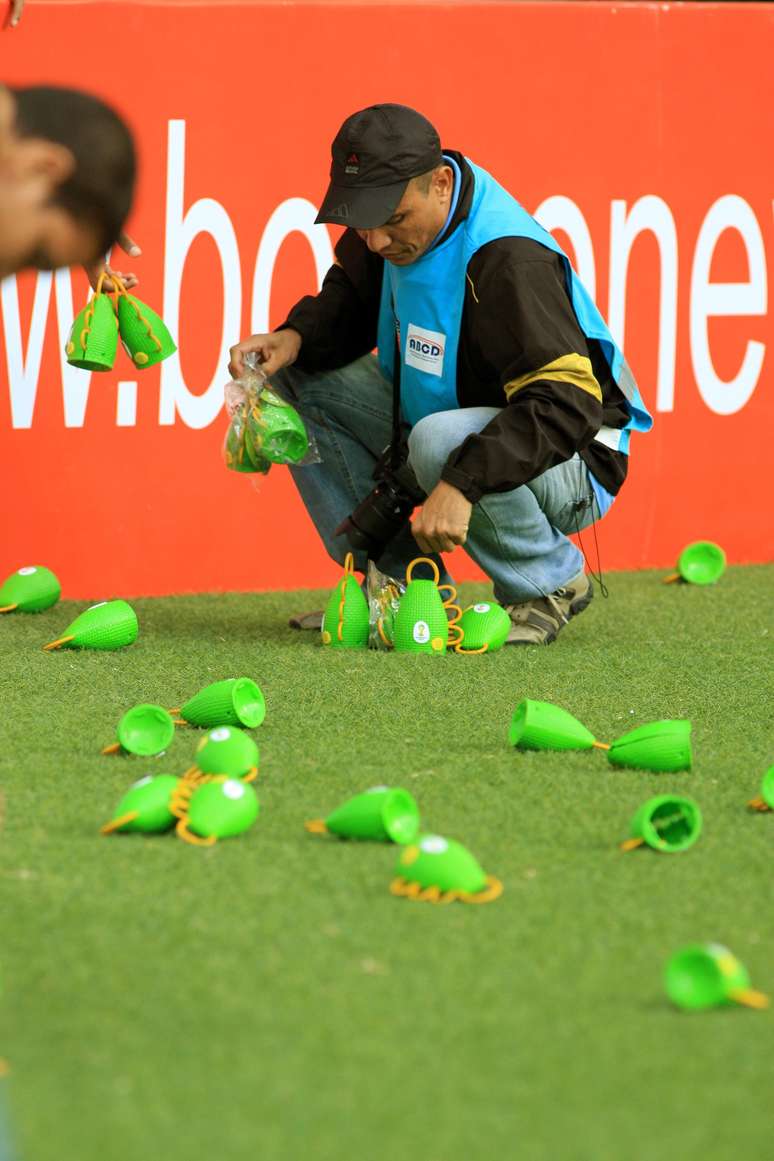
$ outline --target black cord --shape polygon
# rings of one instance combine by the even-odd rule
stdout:
[[[604,581],[597,532],[597,521],[593,510],[594,500],[593,495],[590,501],[578,501],[573,508],[576,526],[575,531],[587,570],[591,577],[598,584],[600,593],[605,600],[609,597],[609,591]],[[592,526],[598,572],[594,572],[589,561],[582,540],[578,513],[591,505],[592,517]]]
[[[392,416],[392,435],[390,451],[390,465],[395,470],[400,467],[402,461],[401,452],[402,439],[400,409],[401,399],[401,356],[400,345],[396,336],[393,379]]]

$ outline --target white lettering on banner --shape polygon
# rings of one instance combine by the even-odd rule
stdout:
[[[3,314],[7,370],[10,393],[11,418],[13,428],[26,429],[32,425],[49,304],[52,279],[51,272],[40,272],[37,278],[27,348],[26,359],[23,350],[17,281],[15,276],[8,277],[0,283],[0,298]]]
[[[740,369],[733,379],[725,382],[715,371],[710,352],[707,321],[712,316],[765,316],[767,308],[767,276],[764,243],[759,225],[751,206],[740,196],[730,194],[720,198],[710,208],[699,231],[692,268],[690,306],[690,342],[692,363],[697,386],[708,407],[717,414],[728,415],[739,411],[748,401],[756,387],[764,359],[765,345],[758,341],[748,340]],[[713,253],[719,237],[726,229],[739,232],[746,250],[749,273],[749,281],[740,283],[714,283],[709,280]]]
[[[626,201],[614,199],[611,204],[611,227],[608,325],[617,344],[625,351],[626,286],[629,257],[635,238],[644,231],[652,232],[658,244],[660,259],[659,334],[656,397],[656,411],[673,411],[676,350],[678,268],[678,248],[676,227],[670,208],[660,197],[646,195],[636,201],[627,215]]]
[[[547,231],[552,232],[557,229],[567,234],[573,247],[575,259],[573,265],[582,283],[592,299],[596,300],[596,270],[591,235],[584,217],[576,203],[568,197],[561,195],[555,195],[546,199],[538,206],[533,215]]]
[[[404,361],[406,365],[438,377],[442,377],[446,335],[419,327],[410,322],[407,332]]]
[[[174,424],[177,412],[187,426],[196,429],[207,427],[220,412],[223,404],[223,385],[229,350],[241,330],[241,267],[236,236],[228,212],[215,199],[201,198],[184,213],[185,142],[186,122],[181,120],[169,121],[168,138],[166,223],[166,254],[164,280],[163,317],[172,334],[179,334],[179,312],[182,277],[187,254],[196,236],[205,232],[211,236],[219,252],[223,273],[223,302],[221,343],[213,379],[203,393],[196,395],[189,392],[182,373],[179,351],[161,363],[161,380],[159,420],[162,425]]]
[[[739,195],[728,193],[711,204],[698,233],[691,266],[688,340],[695,382],[706,407],[718,415],[733,415],[747,404],[760,380],[766,349],[764,341],[745,340],[737,373],[728,381],[721,379],[714,368],[709,338],[709,319],[716,317],[761,317],[767,313],[767,258],[761,226],[750,204]],[[227,210],[217,201],[205,197],[184,209],[186,123],[180,119],[168,123],[166,214],[166,251],[162,313],[174,336],[179,333],[181,287],[188,250],[199,233],[209,234],[217,246],[223,270],[222,331],[214,378],[200,395],[188,390],[177,353],[161,364],[159,423],[171,426],[179,419],[193,429],[205,428],[220,415],[228,347],[241,336],[241,266],[237,238]],[[54,284],[57,341],[65,428],[83,427],[93,375],[67,364],[64,349],[74,317],[72,280],[69,269],[37,274],[27,332],[23,333],[17,282],[13,276],[0,281],[0,302],[12,428],[29,430],[35,419],[43,354]],[[672,210],[663,199],[651,193],[632,202],[615,199],[610,204],[610,264],[608,325],[625,350],[629,257],[638,236],[647,230],[655,236],[660,258],[659,310],[655,411],[668,413],[674,409],[677,330],[678,238]],[[252,282],[251,331],[268,331],[272,282],[278,256],[287,236],[295,231],[305,236],[313,255],[318,287],[334,259],[328,228],[314,223],[315,207],[303,197],[289,197],[279,203],[268,220],[258,248]],[[534,212],[543,227],[567,233],[574,250],[575,266],[585,286],[595,298],[596,272],[593,240],[581,208],[570,197],[557,195],[546,198]],[[744,247],[749,271],[746,282],[712,282],[711,266],[718,242],[725,230],[736,231]],[[440,377],[446,336],[411,325],[406,344],[406,364]],[[136,425],[137,383],[122,380],[117,386],[116,427]]]
[[[272,279],[278,253],[287,236],[295,231],[301,233],[308,241],[314,256],[318,289],[335,258],[328,230],[323,224],[314,224],[317,211],[314,205],[304,198],[294,197],[283,201],[269,218],[258,248],[252,290],[251,333],[256,334],[269,332],[269,313]]]
[[[137,390],[137,381],[119,381],[117,393],[116,425],[120,427],[135,426],[136,422]]]
[[[44,339],[49,310],[52,275],[48,272],[38,272],[25,360],[23,355],[17,281],[14,275],[0,282],[0,299],[4,323],[6,355],[11,407],[12,428],[27,429],[32,426],[36,401]],[[63,395],[64,423],[67,428],[83,426],[92,373],[68,365],[64,350],[74,318],[70,270],[60,268],[54,275],[59,362]]]

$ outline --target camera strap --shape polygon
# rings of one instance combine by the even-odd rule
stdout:
[[[398,468],[402,461],[400,451],[402,439],[401,434],[400,406],[401,400],[401,358],[400,345],[396,337],[393,378],[392,413],[392,432],[390,448],[390,464],[393,469]]]

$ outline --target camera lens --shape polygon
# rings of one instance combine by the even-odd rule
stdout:
[[[336,529],[336,533],[346,535],[351,546],[356,549],[365,550],[371,559],[378,560],[389,543],[407,522],[417,502],[416,497],[404,491],[392,480],[385,480],[380,483]]]

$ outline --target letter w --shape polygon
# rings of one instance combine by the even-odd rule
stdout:
[[[52,276],[50,272],[40,272],[37,277],[26,357],[23,350],[17,281],[14,275],[0,282],[0,303],[4,325],[7,367],[13,428],[23,429],[32,427],[51,294]],[[73,320],[72,288],[69,269],[60,269],[55,273],[57,329],[60,369],[63,392],[65,427],[79,427],[83,426],[92,374],[70,366],[66,361],[63,349]]]
[[[40,272],[37,278],[26,359],[23,352],[17,282],[15,276],[6,277],[0,284],[0,297],[4,326],[7,368],[10,396],[12,424],[13,428],[31,428],[34,411],[52,282],[51,272]]]

